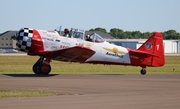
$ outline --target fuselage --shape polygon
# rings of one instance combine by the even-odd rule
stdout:
[[[77,38],[60,36],[58,32],[56,31],[38,30],[33,30],[33,34],[28,38],[22,40],[32,41],[31,42],[29,45],[30,49],[28,50],[22,50],[28,52],[29,55],[40,55],[44,53],[44,52],[60,50],[65,49],[76,46],[82,46],[90,49],[94,51],[96,53],[84,62],[91,63],[112,64],[130,64],[130,60],[129,56],[128,49],[120,46],[115,45],[105,41],[101,42],[94,42],[86,41],[83,39],[81,39]],[[55,59],[56,60],[61,60],[56,57]]]
[[[43,44],[44,51],[51,51],[64,49],[76,46],[81,46],[86,47],[95,51],[95,54],[84,62],[93,63],[100,63],[109,64],[107,63],[116,64],[121,64],[119,63],[126,64],[130,64],[130,60],[129,56],[128,51],[126,48],[112,44],[109,44],[111,43],[105,41],[100,43],[98,42],[94,42],[86,41],[82,39],[74,38],[72,38],[61,36],[55,31],[48,31],[40,30],[38,31],[41,37]]]

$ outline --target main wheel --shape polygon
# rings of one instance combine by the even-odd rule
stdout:
[[[42,75],[48,75],[49,74],[51,70],[51,66],[49,65],[43,65],[40,67],[40,71]]]
[[[141,69],[140,73],[143,75],[147,74],[146,73],[146,70],[145,69]]]
[[[40,67],[41,69],[41,65],[37,63],[36,62],[33,66],[33,68],[32,68],[34,73],[38,75],[41,74]]]

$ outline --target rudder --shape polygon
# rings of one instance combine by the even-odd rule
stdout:
[[[149,53],[153,55],[152,57],[151,66],[155,67],[159,66],[163,66],[165,62],[164,53],[163,38],[162,34],[158,32],[155,32],[143,45],[138,48],[139,51],[141,51]]]

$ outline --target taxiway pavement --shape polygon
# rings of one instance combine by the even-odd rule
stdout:
[[[43,90],[48,91],[55,92],[59,94],[58,96],[40,97],[32,97],[10,98],[4,98],[0,99],[0,109],[180,109],[180,75],[143,75],[145,76],[139,75],[59,75],[39,76],[28,74],[8,74],[4,75],[0,75],[0,90]]]

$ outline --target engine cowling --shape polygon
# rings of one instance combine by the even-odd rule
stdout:
[[[36,55],[40,54],[44,51],[43,42],[41,37],[38,31],[34,29],[30,28],[21,28],[12,38],[16,40],[17,40],[17,41],[16,45],[19,50],[22,51],[26,52],[31,55]]]
[[[18,31],[20,32],[18,32],[16,37],[18,38],[16,38],[17,40],[16,46],[20,49],[18,50],[22,51],[29,52],[31,47],[33,34],[33,29],[29,28],[23,28]]]

